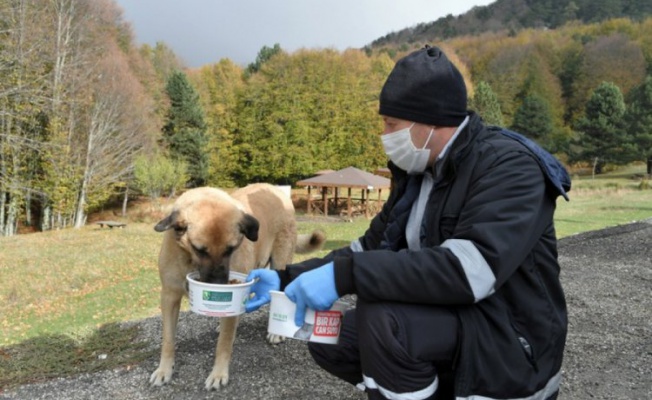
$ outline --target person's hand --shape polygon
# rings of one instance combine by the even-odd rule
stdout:
[[[330,309],[335,301],[339,298],[335,285],[333,261],[320,267],[301,274],[286,287],[285,293],[290,300],[296,303],[295,324],[300,327],[304,324],[304,320],[307,307],[319,311]]]
[[[251,291],[254,295],[245,305],[245,310],[247,313],[258,310],[262,306],[270,302],[271,301],[270,290],[280,290],[280,279],[278,274],[276,271],[267,269],[255,269],[250,272],[246,278],[246,282],[256,280],[252,286]]]

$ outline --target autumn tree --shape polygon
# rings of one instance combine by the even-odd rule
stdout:
[[[646,73],[646,61],[639,45],[624,34],[618,33],[596,37],[585,44],[582,55],[581,68],[574,83],[569,102],[571,107],[580,111],[591,95],[592,90],[603,82],[611,82],[618,86],[621,92],[625,94],[645,79]]]
[[[243,78],[243,72],[241,68],[228,59],[222,59],[216,64],[203,66],[200,70],[190,73],[189,77],[193,82],[198,91],[202,105],[205,111],[206,133],[208,139],[207,152],[209,156],[208,184],[220,187],[231,187],[236,186],[233,177],[238,167],[237,153],[234,144],[234,133],[238,128],[238,118],[237,109],[238,99],[246,84]]]
[[[340,53],[333,50],[301,50],[291,55],[283,53],[277,55],[263,65],[259,72],[251,77],[238,105],[239,124],[233,140],[239,156],[239,168],[236,174],[236,182],[240,184],[253,181],[267,181],[279,183],[290,183],[299,178],[311,175],[321,169],[338,169],[353,165],[359,168],[372,170],[386,162],[377,134],[382,130],[377,113],[378,108],[377,98],[382,84],[393,64],[385,55],[369,57],[357,50]]]
[[[152,200],[157,201],[164,194],[168,194],[172,196],[176,191],[182,189],[189,178],[187,174],[187,166],[184,162],[178,161],[173,161],[159,154],[149,156],[141,155],[136,158],[134,162],[134,187],[141,192],[149,196]]]
[[[132,175],[134,159],[145,149],[151,147],[154,138],[151,130],[154,124],[149,124],[145,111],[149,103],[144,95],[144,89],[130,71],[125,54],[111,43],[105,43],[105,54],[111,55],[102,59],[98,66],[98,75],[92,87],[92,96],[89,105],[91,110],[85,121],[88,127],[77,139],[84,144],[82,161],[80,167],[83,172],[79,188],[79,198],[75,215],[75,227],[84,226],[87,209],[96,209],[114,195],[119,187],[126,188]]]
[[[257,55],[256,60],[248,65],[246,69],[246,75],[249,76],[259,71],[263,64],[270,60],[274,56],[282,52],[280,45],[277,42],[273,47],[263,46]]]
[[[40,49],[34,37],[33,28],[41,16],[31,1],[0,1],[0,24],[2,31],[0,38],[0,235],[10,236],[16,233],[21,212],[27,206],[31,206],[34,182],[37,178],[36,173],[43,129],[41,109],[44,103],[41,78],[32,67],[43,66]],[[32,224],[31,214],[26,214],[24,220],[25,224]]]
[[[185,162],[188,166],[189,181],[187,183],[189,187],[196,187],[204,185],[208,176],[208,162],[206,128],[203,111],[201,107],[198,94],[190,83],[186,75],[180,71],[175,71],[170,77],[165,89],[170,101],[170,105],[165,124],[163,128],[164,140],[168,148],[170,155],[173,160]]]

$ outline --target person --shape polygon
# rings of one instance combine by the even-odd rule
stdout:
[[[557,399],[561,378],[561,368],[567,330],[567,311],[561,282],[553,217],[559,195],[567,199],[571,181],[565,169],[554,157],[523,135],[499,127],[487,126],[475,112],[467,109],[467,90],[462,74],[438,47],[426,47],[406,55],[395,64],[380,93],[379,112],[384,122],[384,132],[380,137],[389,160],[393,188],[381,212],[372,219],[366,232],[349,246],[332,251],[323,258],[313,258],[278,271],[255,269],[246,280],[255,280],[253,298],[247,306],[248,313],[269,302],[269,290],[283,290],[297,306],[296,326],[301,326],[306,307],[325,311],[341,296],[355,295],[356,307],[344,314],[339,344],[308,343],[309,351],[316,363],[330,373],[366,391],[368,399],[472,399]]]

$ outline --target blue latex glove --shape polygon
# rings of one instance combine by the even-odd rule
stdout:
[[[333,261],[320,267],[301,274],[286,287],[285,293],[290,300],[296,303],[295,324],[299,327],[303,326],[307,307],[319,311],[330,309],[335,301],[339,298],[335,285]]]
[[[246,278],[246,282],[256,280],[252,287],[251,291],[254,295],[245,305],[245,310],[247,313],[258,310],[262,306],[270,302],[271,300],[270,290],[280,290],[280,279],[278,274],[276,271],[267,269],[255,269],[250,272]]]

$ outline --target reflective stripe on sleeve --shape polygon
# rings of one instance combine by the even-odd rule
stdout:
[[[359,240],[355,240],[351,242],[350,247],[353,252],[363,252],[364,250]]]
[[[462,239],[447,239],[441,246],[447,248],[458,258],[463,269],[474,296],[475,302],[478,302],[494,293],[494,287],[496,279],[490,267],[480,252],[471,241]]]

